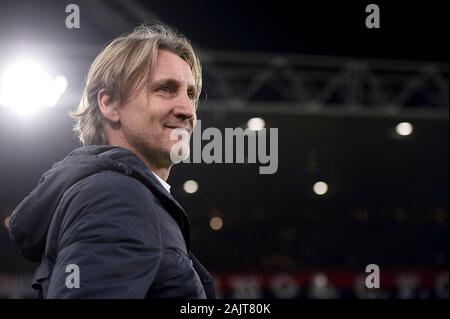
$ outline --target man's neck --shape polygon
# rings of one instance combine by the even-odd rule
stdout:
[[[137,156],[141,159],[150,170],[157,175],[166,182],[168,178],[170,173],[170,166],[169,168],[165,167],[158,167],[155,165],[151,163],[143,156],[135,152]]]
[[[110,143],[110,145],[115,146],[117,146],[125,148],[133,152],[139,159],[143,161],[146,166],[154,173],[166,182],[168,178],[170,173],[171,166],[167,167],[167,165],[157,165],[157,160],[153,161],[149,159],[134,148],[127,144],[126,145],[122,145],[122,143]]]

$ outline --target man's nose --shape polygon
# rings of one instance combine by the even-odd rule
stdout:
[[[175,102],[176,104],[173,110],[175,116],[180,117],[182,117],[186,119],[190,119],[194,117],[195,115],[194,100],[190,99],[187,93],[183,93],[185,94],[179,94]]]

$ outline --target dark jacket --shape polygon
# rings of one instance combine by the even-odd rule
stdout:
[[[26,259],[41,262],[35,273],[32,285],[42,298],[215,298],[212,277],[189,251],[189,220],[184,210],[164,188],[153,174],[138,157],[124,148],[108,146],[87,146],[75,150],[63,160],[57,163],[41,177],[38,185],[19,205],[13,212],[10,223],[10,236]],[[71,264],[77,265],[80,273],[80,288],[70,288],[66,287],[66,280],[72,272]]]

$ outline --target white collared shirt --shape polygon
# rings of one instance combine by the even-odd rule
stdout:
[[[152,171],[152,172],[157,179],[158,179],[161,184],[166,190],[170,195],[170,192],[171,186],[165,181]]]

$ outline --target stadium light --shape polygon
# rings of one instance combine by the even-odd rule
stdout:
[[[398,135],[403,136],[407,136],[413,133],[413,127],[411,123],[407,122],[400,122],[396,127],[396,131]]]
[[[254,118],[249,119],[248,123],[247,121],[247,126],[250,130],[254,131],[258,131],[264,128],[265,126],[265,122],[262,118],[258,117],[254,117]]]
[[[313,186],[313,191],[318,195],[324,195],[328,190],[328,186],[325,182],[319,181],[320,182],[316,182]]]
[[[189,180],[184,183],[183,188],[186,193],[190,193],[191,194],[197,192],[198,188],[198,183],[196,181],[192,180]]]
[[[53,78],[47,73],[43,67],[34,61],[27,59],[22,59],[11,64],[2,74],[0,85],[0,105],[11,108],[21,114],[32,114],[41,107],[52,107],[56,105],[60,97],[65,91],[67,87],[67,79],[62,76],[57,76]]]
[[[223,226],[223,221],[221,217],[219,217],[215,216],[210,219],[210,228],[217,231],[218,230],[220,230]]]

